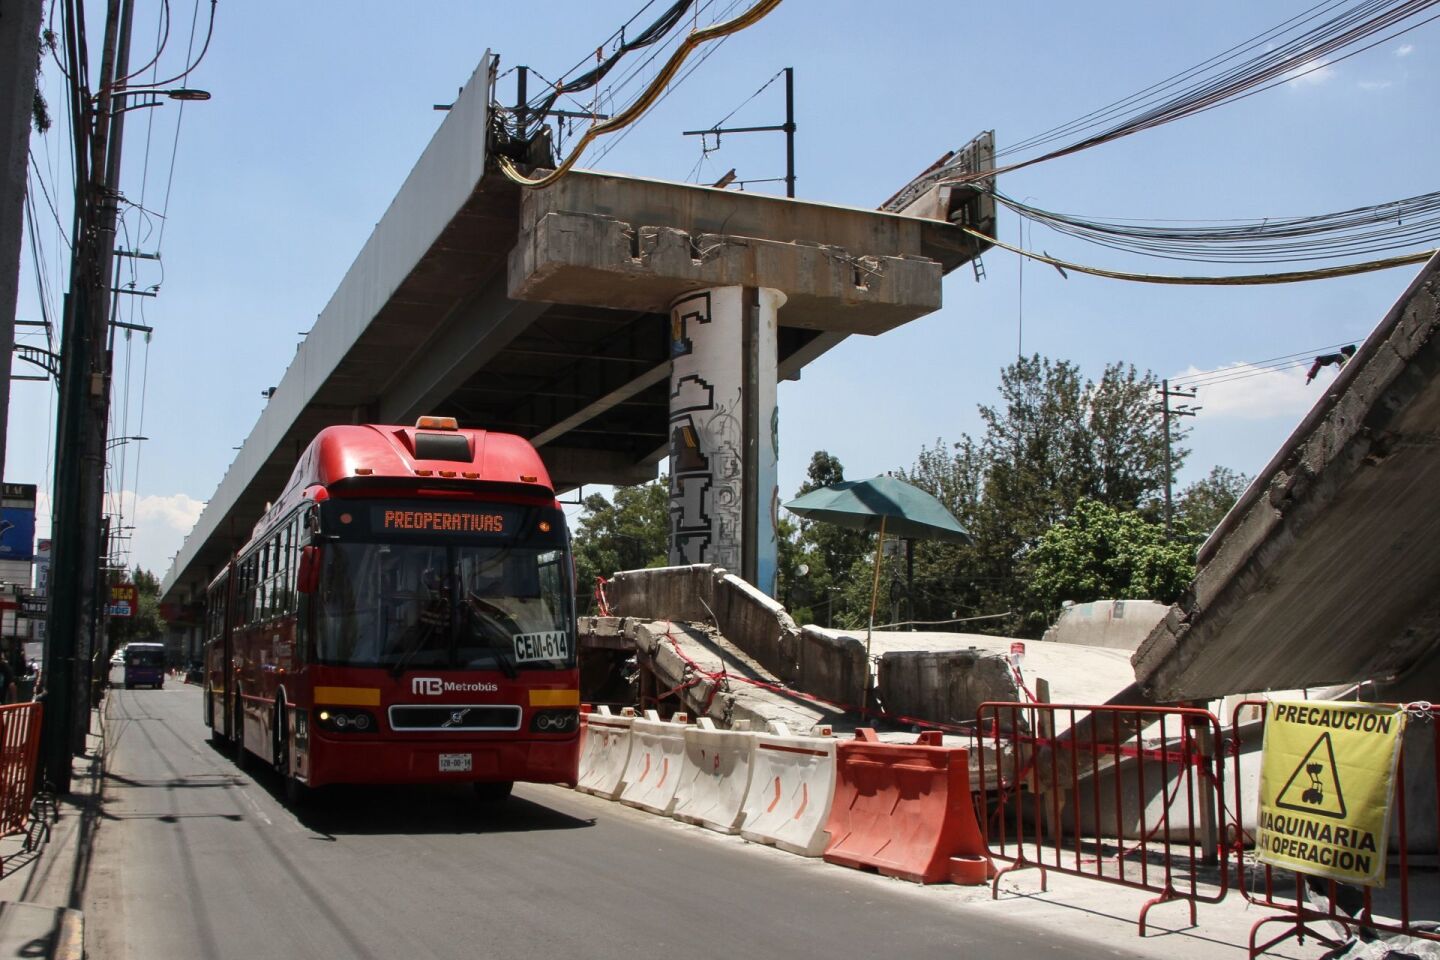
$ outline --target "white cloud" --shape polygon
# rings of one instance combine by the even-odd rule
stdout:
[[[1275,370],[1237,362],[1213,372],[1205,372],[1203,381],[1198,385],[1196,404],[1204,408],[1201,415],[1207,419],[1228,418],[1244,420],[1260,420],[1281,417],[1297,420],[1322,396],[1327,382],[1334,377],[1334,368],[1324,368],[1313,383],[1306,385],[1304,367]],[[1179,382],[1178,388],[1187,388],[1186,379],[1202,373],[1193,366],[1171,379]]]
[[[1357,85],[1360,89],[1368,92],[1386,89],[1393,85],[1391,81],[1359,81]]]
[[[1286,73],[1285,77],[1291,87],[1306,86],[1316,86],[1327,82],[1336,76],[1338,72],[1324,61],[1309,61]]]
[[[204,509],[205,503],[182,493],[135,497],[133,493],[126,491],[122,501],[127,512],[123,523],[134,526],[130,541],[121,541],[121,546],[129,545],[128,555],[121,557],[128,567],[140,566],[162,578],[169,568],[171,556],[178,551]]]
[[[1401,58],[1409,56],[1414,52],[1415,48],[1413,44],[1406,43],[1401,45],[1396,51],[1396,56]]]

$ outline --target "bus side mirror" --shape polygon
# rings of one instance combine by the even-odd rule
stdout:
[[[301,594],[313,594],[318,586],[322,555],[320,547],[315,545],[303,546],[298,569],[296,589]]]

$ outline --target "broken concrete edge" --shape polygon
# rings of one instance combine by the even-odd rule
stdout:
[[[1404,402],[1394,394],[1412,384],[1408,365],[1427,351],[1435,353],[1440,323],[1440,257],[1430,259],[1268,464],[1256,477],[1198,552],[1196,576],[1185,595],[1139,645],[1131,659],[1135,674],[1147,697],[1159,702],[1222,697],[1232,691],[1185,687],[1185,673],[1202,651],[1188,641],[1194,621],[1203,614],[1210,623],[1223,624],[1255,584],[1265,582],[1267,569],[1284,549],[1281,534],[1288,518],[1292,527],[1314,517],[1331,503],[1353,477],[1322,477],[1332,465],[1358,465],[1381,455],[1386,424],[1398,415]],[[1374,677],[1335,676],[1319,682],[1336,683],[1387,677],[1398,664],[1377,664]]]
[[[608,639],[621,637],[641,662],[653,670],[658,680],[679,698],[686,713],[695,718],[708,717],[725,729],[765,730],[768,723],[777,722],[803,734],[819,727],[833,727],[845,714],[837,707],[809,700],[771,676],[758,675],[759,685],[740,679],[755,669],[753,665],[739,662],[714,649],[716,638],[707,624],[665,620],[650,621],[642,618],[586,617],[580,619],[580,634],[603,638],[602,646],[609,646]]]
[[[1285,466],[1295,460],[1295,448],[1318,430],[1355,381],[1389,342],[1420,292],[1440,271],[1440,253],[1426,262],[1409,285],[1339,373],[1329,387],[1262,470],[1258,473],[1198,551],[1197,566],[1208,563],[1237,526],[1248,517],[1252,506],[1276,481],[1285,477]],[[1420,346],[1411,331],[1411,348]],[[1359,429],[1359,423],[1352,420],[1352,427]]]
[[[756,660],[768,673],[787,686],[837,704],[853,706],[862,700],[868,675],[863,644],[853,638],[828,636],[811,626],[799,628],[781,604],[723,568],[702,564],[617,572],[607,588],[611,605],[618,614],[647,620],[670,619],[680,622],[711,622],[727,640]]]

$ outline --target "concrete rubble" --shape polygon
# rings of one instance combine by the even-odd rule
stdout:
[[[872,682],[871,702],[903,726],[908,719],[958,725],[973,721],[980,703],[1022,701],[1033,693],[1054,702],[1105,703],[1130,688],[1133,682],[1126,649],[1031,641],[1014,669],[1011,639],[977,634],[909,632],[875,632],[869,650],[878,663],[873,682],[868,671],[864,632],[797,626],[781,605],[725,570],[707,564],[618,572],[606,589],[617,617],[581,619],[582,649],[631,655],[654,672],[658,693],[675,690],[691,715],[708,715],[720,724],[744,718],[758,725],[775,718],[801,730],[817,723],[845,728],[857,722],[855,708]],[[708,675],[722,673],[729,677],[717,692]],[[597,676],[585,692],[593,697],[601,678]]]

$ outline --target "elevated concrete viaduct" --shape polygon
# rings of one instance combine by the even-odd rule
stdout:
[[[497,172],[490,108],[495,59],[487,53],[312,328],[163,581],[164,602],[194,609],[207,585],[285,482],[305,444],[325,425],[354,422],[411,423],[420,414],[455,415],[463,425],[519,433],[534,442],[561,490],[589,483],[625,485],[654,478],[659,461],[670,456],[675,558],[721,563],[762,583],[773,576],[774,385],[852,334],[876,335],[939,308],[942,276],[981,251],[953,222],[961,203],[931,189],[901,213],[864,210],[577,170],[544,190],[521,188]]]
[[[1236,693],[1372,680],[1429,680],[1417,686],[1433,693],[1440,668],[1440,374],[1440,258],[1432,258],[1200,550],[1196,577],[1186,597],[1157,625],[1132,657],[1137,679],[1153,698],[1163,701],[1209,699]]]

